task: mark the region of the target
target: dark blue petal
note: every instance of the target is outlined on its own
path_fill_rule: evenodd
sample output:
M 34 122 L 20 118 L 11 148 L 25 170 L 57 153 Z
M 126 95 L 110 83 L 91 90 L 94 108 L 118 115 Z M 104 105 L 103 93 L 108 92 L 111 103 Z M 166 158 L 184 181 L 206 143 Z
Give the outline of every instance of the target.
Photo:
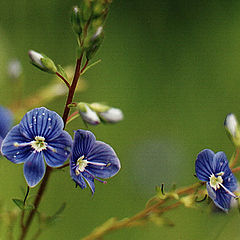
M 90 189 L 93 195 L 95 191 L 94 177 L 85 171 L 82 173 L 82 175 L 90 188 Z
M 198 154 L 197 159 L 195 163 L 195 169 L 197 177 L 202 181 L 209 181 L 209 177 L 210 177 L 213 172 L 214 174 L 213 167 L 213 162 L 214 152 L 208 149 L 205 149 Z
M 27 158 L 25 163 L 24 164 L 24 175 L 28 185 L 31 187 L 33 187 L 37 185 L 41 180 L 43 177 L 45 173 L 45 166 L 42 153 L 36 152 L 37 153 L 33 153 Z
M 217 152 L 213 158 L 213 165 L 214 173 L 218 174 L 216 173 L 224 172 L 224 174 L 229 174 L 231 171 L 228 166 L 228 161 L 226 156 L 224 152 Z
M 230 207 L 231 201 L 233 197 L 228 193 L 221 187 L 221 188 L 216 190 L 216 192 L 207 182 L 207 189 L 209 197 L 213 200 L 215 205 L 222 210 L 226 212 L 230 209 Z
M 47 150 L 44 150 L 43 152 L 47 165 L 51 167 L 57 167 L 62 166 L 69 156 L 71 151 L 72 145 L 72 139 L 70 135 L 65 131 L 62 131 L 62 134 L 55 139 L 47 142 Z
M 53 139 L 58 137 L 62 132 L 64 126 L 62 118 L 55 112 L 47 109 L 43 107 L 39 108 L 36 108 L 26 113 L 20 123 L 20 130 L 25 137 L 34 140 L 35 137 L 38 136 L 44 137 L 46 140 L 50 141 Z
M 79 176 L 76 175 L 74 170 L 71 165 L 71 161 L 70 163 L 70 174 L 72 178 L 80 187 L 82 189 L 86 188 L 86 184 L 81 174 L 77 175 Z
M 224 171 L 224 174 L 222 178 L 223 178 L 223 184 L 226 188 L 232 192 L 236 191 L 238 187 L 237 179 L 235 177 L 231 171 L 230 169 L 230 174 L 226 175 Z
M 3 138 L 6 136 L 12 125 L 13 121 L 13 116 L 11 112 L 7 109 L 3 107 L 0 106 L 0 137 Z
M 28 143 L 29 141 L 29 139 L 27 139 L 21 134 L 19 125 L 16 125 L 16 126 L 12 128 L 5 138 L 2 143 L 1 150 L 2 153 L 6 158 L 14 163 L 20 164 L 19 163 L 25 162 L 25 161 L 33 151 L 34 150 L 30 147 L 32 146 L 20 146 L 18 147 L 14 146 L 14 142 L 15 144 L 16 142 L 20 144 L 23 143 Z
M 86 168 L 92 175 L 97 177 L 104 178 L 109 178 L 115 175 L 120 169 L 120 162 L 115 152 L 112 148 L 112 147 L 105 143 L 100 141 L 96 141 L 93 148 L 92 149 L 87 155 L 87 160 L 94 164 L 88 164 Z M 105 166 L 93 165 L 95 164 L 93 163 L 99 164 L 98 163 L 103 164 L 107 165 Z
M 78 158 L 79 158 L 84 155 L 85 157 L 89 155 L 87 154 L 92 150 L 93 146 L 96 141 L 94 134 L 89 131 L 81 130 L 77 130 L 75 133 L 74 137 L 73 150 L 72 157 L 75 162 Z

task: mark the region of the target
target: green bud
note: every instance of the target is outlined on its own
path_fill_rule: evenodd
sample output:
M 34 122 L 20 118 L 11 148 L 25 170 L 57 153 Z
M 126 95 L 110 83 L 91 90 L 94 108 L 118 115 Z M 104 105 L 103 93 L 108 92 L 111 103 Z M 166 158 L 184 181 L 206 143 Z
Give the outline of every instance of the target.
M 32 64 L 37 67 L 41 70 L 50 73 L 55 73 L 57 72 L 57 68 L 52 60 L 46 56 L 35 51 L 31 50 L 28 53 Z
M 109 106 L 99 103 L 93 103 L 89 105 L 91 109 L 99 113 L 100 112 L 105 112 L 109 110 L 111 108 Z
M 71 17 L 71 21 L 73 30 L 78 36 L 80 36 L 82 32 L 81 19 L 81 14 L 80 10 L 76 5 L 73 9 Z
M 88 0 L 83 0 L 82 3 L 81 7 L 82 11 L 82 19 L 85 24 L 91 17 L 92 15 L 92 1 Z

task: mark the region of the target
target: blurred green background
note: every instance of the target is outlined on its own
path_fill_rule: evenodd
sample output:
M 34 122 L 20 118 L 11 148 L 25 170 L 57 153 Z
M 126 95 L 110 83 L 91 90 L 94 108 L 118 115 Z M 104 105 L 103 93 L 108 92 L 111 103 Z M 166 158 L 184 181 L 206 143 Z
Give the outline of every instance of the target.
M 116 125 L 102 125 L 90 128 L 99 139 L 111 144 L 121 160 L 122 168 L 117 176 L 109 180 L 107 186 L 96 182 L 96 192 L 93 198 L 89 191 L 76 188 L 69 176 L 68 169 L 53 174 L 39 210 L 51 214 L 64 202 L 68 203 L 61 220 L 56 225 L 44 232 L 39 239 L 77 240 L 91 232 L 94 228 L 113 216 L 120 218 L 131 216 L 144 208 L 145 203 L 155 192 L 155 186 L 165 182 L 167 189 L 175 182 L 178 187 L 194 183 L 194 162 L 197 154 L 206 147 L 216 151 L 224 150 L 229 158 L 234 149 L 226 135 L 223 126 L 224 118 L 230 112 L 234 112 L 240 118 L 240 1 L 219 0 L 209 1 L 134 0 L 130 1 L 113 1 L 105 30 L 105 40 L 95 59 L 101 58 L 102 62 L 86 74 L 88 88 L 86 92 L 76 95 L 75 100 L 90 102 L 103 101 L 122 109 L 125 115 L 124 121 Z M 78 1 L 48 0 L 22 0 L 9 0 L 0 2 L 0 99 L 2 105 L 7 106 L 14 98 L 15 85 L 6 76 L 7 63 L 14 58 L 19 59 L 23 66 L 25 81 L 24 96 L 28 96 L 49 83 L 52 76 L 39 71 L 29 63 L 27 53 L 29 49 L 43 52 L 63 66 L 74 64 L 76 43 L 69 21 L 71 9 Z M 236 210 L 228 214 L 214 213 L 203 203 L 198 205 L 199 209 L 186 209 L 182 207 L 166 214 L 174 223 L 175 227 L 160 227 L 150 224 L 140 228 L 124 229 L 107 235 L 105 239 L 180 239 L 189 240 L 227 238 L 238 239 L 240 223 L 239 215 Z M 22 198 L 20 187 L 25 187 L 22 169 L 22 165 L 17 166 L 2 158 L 0 165 L 0 197 L 8 210 L 14 208 L 11 198 Z M 46 105 L 62 115 L 65 98 L 57 98 Z M 85 128 L 78 118 L 66 128 L 73 135 L 73 129 Z M 35 220 L 34 230 L 37 224 Z

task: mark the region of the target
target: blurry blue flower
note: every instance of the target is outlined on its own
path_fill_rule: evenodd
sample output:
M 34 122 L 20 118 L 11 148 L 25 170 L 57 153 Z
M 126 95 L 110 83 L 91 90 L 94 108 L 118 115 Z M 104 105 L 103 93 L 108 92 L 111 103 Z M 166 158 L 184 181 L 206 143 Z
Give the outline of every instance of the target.
M 70 153 L 72 145 L 72 141 L 71 137 L 67 132 L 63 130 L 64 125 L 62 119 L 58 114 L 43 107 L 32 110 L 25 114 L 25 115 L 19 124 L 12 128 L 3 141 L 1 150 L 4 156 L 9 160 L 17 164 L 24 163 L 24 175 L 27 182 L 30 187 L 36 186 L 43 177 L 45 173 L 45 166 L 44 159 L 49 167 L 58 167 L 64 164 Z
M 109 178 L 115 175 L 120 169 L 120 163 L 118 158 L 112 147 L 105 143 L 100 141 L 96 141 L 94 134 L 89 131 L 77 130 L 75 134 L 72 154 L 70 162 L 70 173 L 72 178 L 82 189 L 86 188 L 86 181 L 89 186 L 93 194 L 95 192 L 95 188 L 94 181 L 95 179 L 101 182 L 107 183 L 97 178 L 99 177 L 104 179 Z
M 236 198 L 233 192 L 237 189 L 237 181 L 230 169 L 228 163 L 228 161 L 224 152 L 219 152 L 215 154 L 214 152 L 208 149 L 205 149 L 198 154 L 197 159 L 195 163 L 195 169 L 197 177 L 202 181 L 206 182 L 207 189 L 209 197 L 214 201 L 215 205 L 224 211 L 228 211 L 232 198 Z
M 0 147 L 3 140 L 7 134 L 11 127 L 13 122 L 13 118 L 12 114 L 9 110 L 5 108 L 0 106 Z

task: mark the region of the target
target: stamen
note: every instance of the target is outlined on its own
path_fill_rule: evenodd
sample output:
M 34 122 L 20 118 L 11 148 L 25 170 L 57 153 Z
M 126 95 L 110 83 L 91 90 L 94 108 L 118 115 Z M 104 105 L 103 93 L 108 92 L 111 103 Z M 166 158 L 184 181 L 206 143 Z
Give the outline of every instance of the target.
M 218 184 L 230 195 L 236 199 L 240 198 L 238 197 L 240 196 L 237 196 L 228 189 L 221 183 Z
M 90 162 L 86 160 L 86 163 L 89 164 L 100 166 L 107 166 L 107 164 L 103 163 L 94 162 Z
M 104 184 L 108 183 L 106 182 L 108 181 L 104 181 L 98 178 L 93 175 L 87 170 L 85 169 L 86 172 L 92 177 L 98 181 Z
M 23 147 L 31 145 L 36 141 L 32 141 L 28 143 L 21 143 L 15 142 L 14 145 L 16 147 Z

